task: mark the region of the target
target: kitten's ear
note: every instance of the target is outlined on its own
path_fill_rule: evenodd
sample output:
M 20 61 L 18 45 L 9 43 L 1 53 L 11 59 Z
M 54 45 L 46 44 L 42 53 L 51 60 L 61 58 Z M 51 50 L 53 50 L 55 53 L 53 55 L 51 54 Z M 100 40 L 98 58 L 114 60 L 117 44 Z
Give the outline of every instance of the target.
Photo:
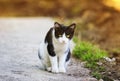
M 54 27 L 59 28 L 57 27 L 61 27 L 61 25 L 57 22 L 55 22 L 54 25 Z
M 74 23 L 70 25 L 69 28 L 73 29 L 73 31 L 76 27 L 76 24 Z

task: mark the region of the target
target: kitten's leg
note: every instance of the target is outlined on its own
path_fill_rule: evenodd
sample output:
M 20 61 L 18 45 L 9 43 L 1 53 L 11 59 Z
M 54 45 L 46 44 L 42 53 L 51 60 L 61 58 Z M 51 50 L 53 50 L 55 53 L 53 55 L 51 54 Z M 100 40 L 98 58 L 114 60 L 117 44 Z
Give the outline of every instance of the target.
M 53 56 L 49 56 L 51 64 L 51 69 L 53 70 L 50 70 L 54 73 L 58 73 L 58 67 L 57 56 L 51 57 Z
M 47 71 L 51 72 L 52 71 L 52 67 L 47 67 Z
M 64 55 L 60 55 L 59 58 L 59 72 L 65 73 L 66 72 L 65 65 L 66 54 L 62 54 Z
M 47 48 L 49 55 L 50 62 L 51 64 L 53 74 L 54 73 L 58 73 L 58 66 L 57 57 L 54 51 L 54 48 L 52 44 L 48 44 Z
M 44 66 L 45 64 L 45 70 L 46 70 L 50 72 L 51 72 L 51 66 L 50 61 L 46 62 L 45 62 Z

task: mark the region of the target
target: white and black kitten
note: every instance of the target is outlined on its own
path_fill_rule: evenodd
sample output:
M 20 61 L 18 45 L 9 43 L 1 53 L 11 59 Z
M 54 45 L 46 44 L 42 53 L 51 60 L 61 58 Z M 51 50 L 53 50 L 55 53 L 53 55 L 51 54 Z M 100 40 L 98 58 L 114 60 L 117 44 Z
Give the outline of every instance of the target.
M 41 42 L 40 47 L 38 53 L 38 55 L 44 67 L 44 69 L 45 69 L 54 73 L 59 73 L 57 72 L 64 73 L 66 72 L 66 67 L 69 61 L 71 55 L 70 48 L 70 42 L 74 34 L 74 31 L 76 27 L 76 24 L 74 23 L 68 26 L 63 26 L 65 25 L 60 24 L 57 22 L 55 22 L 54 25 L 55 26 L 51 28 L 46 35 L 45 39 L 43 39 L 45 40 Z

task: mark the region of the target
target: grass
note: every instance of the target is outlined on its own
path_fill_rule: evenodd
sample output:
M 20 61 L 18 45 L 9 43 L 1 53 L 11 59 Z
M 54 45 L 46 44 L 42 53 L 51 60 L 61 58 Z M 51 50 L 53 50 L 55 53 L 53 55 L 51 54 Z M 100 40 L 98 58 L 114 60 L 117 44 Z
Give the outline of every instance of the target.
M 102 78 L 102 75 L 99 73 L 104 70 L 105 70 L 104 67 L 101 66 L 97 64 L 100 60 L 107 56 L 107 52 L 103 50 L 102 51 L 99 47 L 88 42 L 82 41 L 81 42 L 76 39 L 78 38 L 74 38 L 74 42 L 76 42 L 76 45 L 73 51 L 73 53 L 74 57 L 75 57 L 83 61 L 86 61 L 86 66 L 85 64 L 86 67 L 91 69 L 92 71 L 92 73 L 90 74 L 94 75 L 92 76 L 98 79 Z
M 106 51 L 101 50 L 101 49 L 96 46 L 95 46 L 88 42 L 80 41 L 82 42 L 77 43 L 73 51 L 75 57 L 80 59 L 84 61 L 91 62 L 95 62 L 99 61 L 99 60 L 107 55 Z

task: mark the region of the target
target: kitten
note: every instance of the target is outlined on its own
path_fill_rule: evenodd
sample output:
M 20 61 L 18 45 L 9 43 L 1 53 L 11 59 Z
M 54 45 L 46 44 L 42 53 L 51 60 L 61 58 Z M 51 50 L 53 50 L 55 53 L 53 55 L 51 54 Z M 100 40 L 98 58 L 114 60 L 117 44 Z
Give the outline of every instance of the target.
M 44 41 L 41 42 L 40 47 L 38 53 L 38 55 L 44 67 L 44 69 L 45 69 L 54 73 L 59 73 L 57 72 L 64 73 L 66 72 L 66 68 L 68 63 L 70 59 L 71 54 L 70 49 L 70 42 L 73 37 L 75 28 L 76 28 L 76 24 L 74 23 L 68 26 L 63 26 L 65 25 L 60 24 L 57 22 L 55 22 L 54 25 L 54 27 L 50 28 L 50 29 L 47 33 L 45 38 Z

